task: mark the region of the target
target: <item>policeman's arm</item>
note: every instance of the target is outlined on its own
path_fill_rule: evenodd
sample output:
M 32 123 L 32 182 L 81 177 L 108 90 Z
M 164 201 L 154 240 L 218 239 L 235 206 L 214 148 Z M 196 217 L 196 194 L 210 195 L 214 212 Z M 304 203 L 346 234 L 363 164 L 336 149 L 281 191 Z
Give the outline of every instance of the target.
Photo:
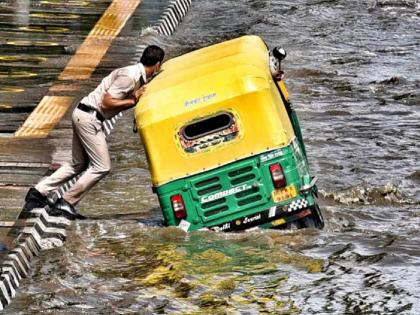
M 102 101 L 102 108 L 105 110 L 121 108 L 126 109 L 133 107 L 137 104 L 138 99 L 136 99 L 134 95 L 128 98 L 123 99 L 119 99 L 115 98 L 111 94 L 107 92 L 104 96 L 104 97 Z
M 140 96 L 144 91 L 143 87 L 141 94 L 136 91 L 132 94 L 132 90 L 135 84 L 134 80 L 124 75 L 117 78 L 105 94 L 102 103 L 102 107 L 104 110 L 113 109 L 127 109 L 132 107 L 136 105 Z

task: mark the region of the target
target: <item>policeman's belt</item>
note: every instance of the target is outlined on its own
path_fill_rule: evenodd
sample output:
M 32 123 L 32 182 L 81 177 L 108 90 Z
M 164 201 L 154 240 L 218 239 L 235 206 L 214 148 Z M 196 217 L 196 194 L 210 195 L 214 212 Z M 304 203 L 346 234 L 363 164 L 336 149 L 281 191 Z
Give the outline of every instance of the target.
M 105 119 L 98 111 L 93 108 L 82 103 L 79 103 L 77 107 L 79 109 L 85 112 L 90 113 L 95 112 L 96 117 L 99 121 L 103 122 Z

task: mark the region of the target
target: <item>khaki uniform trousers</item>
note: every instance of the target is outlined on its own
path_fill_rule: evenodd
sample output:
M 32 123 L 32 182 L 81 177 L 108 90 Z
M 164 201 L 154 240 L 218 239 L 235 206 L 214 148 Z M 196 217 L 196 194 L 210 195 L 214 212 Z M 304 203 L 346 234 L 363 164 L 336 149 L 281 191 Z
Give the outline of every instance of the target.
M 111 162 L 105 135 L 102 128 L 102 123 L 97 119 L 94 111 L 88 113 L 76 108 L 72 115 L 73 134 L 72 153 L 72 163 L 65 164 L 50 176 L 38 183 L 35 187 L 41 194 L 47 195 L 75 176 L 85 171 L 72 187 L 64 194 L 63 198 L 72 205 L 76 205 L 93 186 L 110 172 L 111 168 Z

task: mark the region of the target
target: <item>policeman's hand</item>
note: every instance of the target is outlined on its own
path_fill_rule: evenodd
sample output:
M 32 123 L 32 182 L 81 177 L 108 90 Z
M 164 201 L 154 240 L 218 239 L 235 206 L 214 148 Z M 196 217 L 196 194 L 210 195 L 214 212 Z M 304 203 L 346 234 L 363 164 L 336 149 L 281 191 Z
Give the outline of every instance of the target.
M 273 77 L 276 81 L 280 81 L 283 80 L 284 76 L 284 72 L 281 70 L 279 71 L 277 71 L 273 76 Z
M 136 103 L 139 99 L 144 93 L 146 89 L 146 86 L 144 85 L 140 87 L 140 88 L 133 92 L 133 95 L 136 101 Z

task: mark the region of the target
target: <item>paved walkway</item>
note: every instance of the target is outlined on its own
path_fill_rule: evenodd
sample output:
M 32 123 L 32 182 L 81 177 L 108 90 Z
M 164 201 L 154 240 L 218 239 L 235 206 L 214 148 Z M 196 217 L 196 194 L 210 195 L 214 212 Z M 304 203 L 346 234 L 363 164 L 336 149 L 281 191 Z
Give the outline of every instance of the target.
M 62 68 L 61 74 L 57 71 L 57 75 L 47 83 L 43 82 L 39 85 L 36 80 L 30 79 L 30 88 L 23 80 L 21 89 L 29 91 L 22 94 L 24 106 L 19 101 L 20 94 L 4 97 L 0 102 L 9 102 L 0 105 L 0 256 L 4 245 L 8 248 L 12 246 L 15 235 L 12 228 L 24 205 L 24 197 L 28 189 L 39 181 L 41 177 L 55 169 L 70 158 L 72 130 L 70 121 L 71 109 L 77 104 L 79 99 L 95 87 L 105 75 L 115 68 L 137 62 L 139 57 L 139 41 L 141 28 L 156 24 L 168 2 L 156 0 L 132 1 L 130 6 L 126 6 L 124 0 L 102 1 L 98 7 L 92 8 L 94 13 L 91 17 L 88 12 L 84 12 L 83 19 L 96 17 L 95 21 L 85 22 L 93 29 L 75 33 L 75 38 L 79 38 L 83 32 L 87 36 L 84 41 L 72 39 L 72 31 L 63 36 L 58 36 L 57 40 L 80 45 L 78 49 L 73 47 L 73 55 L 61 54 L 61 57 L 54 54 L 54 69 Z M 0 54 L 5 53 L 10 57 L 20 52 L 7 50 L 0 43 Z M 24 55 L 27 61 L 32 54 L 39 55 L 39 48 L 32 52 L 26 47 Z M 22 26 L 18 24 L 10 28 L 22 36 L 19 31 Z M 86 55 L 93 50 L 96 44 L 101 44 L 87 60 Z M 57 11 L 56 15 L 60 18 L 65 13 Z M 9 80 L 16 90 L 17 82 Z M 13 65 L 12 70 L 17 73 L 17 65 Z M 33 37 L 32 33 L 25 33 L 28 38 Z M 46 94 L 39 95 L 38 88 Z M 50 85 L 49 89 L 45 89 L 45 85 Z M 47 19 L 46 23 L 54 23 Z M 33 112 L 25 112 L 26 108 Z M 44 30 L 49 26 L 43 25 Z
M 71 110 L 79 101 L 81 97 L 96 87 L 104 75 L 116 68 L 138 62 L 144 48 L 148 45 L 160 41 L 157 35 L 154 40 L 141 37 L 139 31 L 146 26 L 153 26 L 158 34 L 170 36 L 188 10 L 191 0 L 178 0 L 170 2 L 154 0 L 147 1 L 154 13 L 148 11 L 147 6 L 139 7 L 143 0 L 133 0 L 128 3 L 124 0 L 113 0 L 66 65 L 61 73 L 22 124 L 18 124 L 15 133 L 8 132 L 7 115 L 2 116 L 4 124 L 0 124 L 0 130 L 5 136 L 0 143 L 3 148 L 0 165 L 2 175 L 0 183 L 0 196 L 2 203 L 0 210 L 0 270 L 0 311 L 9 305 L 16 294 L 21 279 L 27 277 L 30 273 L 32 259 L 40 254 L 40 250 L 61 247 L 66 239 L 67 229 L 72 222 L 62 217 L 50 217 L 45 208 L 27 209 L 24 205 L 24 197 L 28 188 L 36 183 L 44 175 L 54 170 L 70 158 L 72 132 L 69 121 Z M 103 126 L 106 136 L 114 128 L 117 118 L 104 122 Z M 77 178 L 76 177 L 59 189 L 60 196 Z M 145 23 L 150 16 L 162 17 L 157 23 Z M 2 104 L 1 108 L 19 108 Z M 162 8 L 163 3 L 166 11 L 155 9 Z M 6 75 L 14 72 L 8 71 Z

